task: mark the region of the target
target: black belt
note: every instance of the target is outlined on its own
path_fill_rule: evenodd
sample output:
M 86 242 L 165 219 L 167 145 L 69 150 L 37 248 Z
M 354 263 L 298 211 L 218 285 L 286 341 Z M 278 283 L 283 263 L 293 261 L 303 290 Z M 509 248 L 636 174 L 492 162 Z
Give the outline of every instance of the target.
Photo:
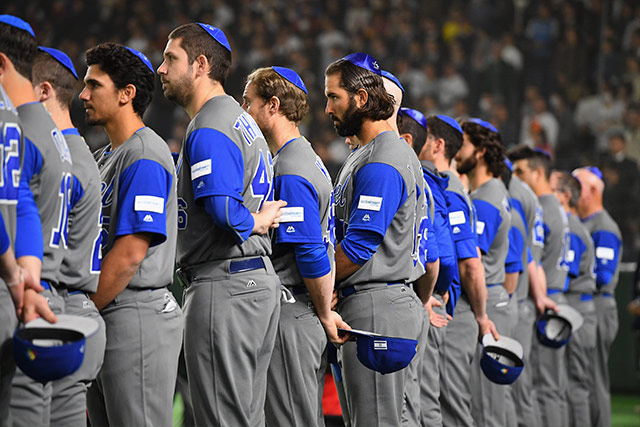
M 302 285 L 286 286 L 285 284 L 285 286 L 293 295 L 308 294 L 309 292 L 306 286 Z

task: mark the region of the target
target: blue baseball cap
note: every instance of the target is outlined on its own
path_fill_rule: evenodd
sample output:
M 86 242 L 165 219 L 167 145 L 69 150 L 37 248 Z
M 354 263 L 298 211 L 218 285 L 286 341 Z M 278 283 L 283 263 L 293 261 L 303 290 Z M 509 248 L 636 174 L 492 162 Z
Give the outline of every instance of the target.
M 404 107 L 401 107 L 399 110 L 398 115 L 403 116 L 401 115 L 406 115 L 410 117 L 427 130 L 427 120 L 425 116 L 420 112 L 416 110 Z
M 127 46 L 124 46 L 125 48 L 140 59 L 151 71 L 151 72 L 155 74 L 155 70 L 154 70 L 152 65 L 146 55 L 145 55 L 141 52 L 137 50 Z
M 437 117 L 437 118 L 443 121 L 456 130 L 462 135 L 463 133 L 462 127 L 460 125 L 455 119 L 451 117 L 446 115 L 439 114 L 435 116 Z
M 39 46 L 39 50 L 40 50 L 48 54 L 58 61 L 58 62 L 70 71 L 77 80 L 79 78 L 75 68 L 71 60 L 68 55 L 61 51 L 57 49 L 48 47 Z
M 300 89 L 306 94 L 308 94 L 307 88 L 301 78 L 296 72 L 291 69 L 285 67 L 275 66 L 270 67 L 278 74 L 285 79 Z
M 210 36 L 224 47 L 231 53 L 231 48 L 227 38 L 223 31 L 220 29 L 208 24 L 198 22 L 197 24 L 207 32 Z
M 572 333 L 576 331 L 582 326 L 583 318 L 581 314 L 570 306 L 566 304 L 558 304 L 558 312 L 548 310 L 539 316 L 536 322 L 536 336 L 538 340 L 542 345 L 553 348 L 559 348 L 565 345 L 569 342 Z
M 4 23 L 19 29 L 27 32 L 35 38 L 35 34 L 30 24 L 23 20 L 15 16 L 6 14 L 2 14 L 0 17 L 0 23 Z
M 407 367 L 417 352 L 418 340 L 384 336 L 371 332 L 356 330 L 346 330 L 338 328 L 341 331 L 347 332 L 356 336 L 357 354 L 358 359 L 363 365 L 372 370 L 385 374 L 395 372 Z
M 369 55 L 365 53 L 361 53 L 353 53 L 344 57 L 343 60 L 348 61 L 357 66 L 378 75 L 382 76 L 381 70 L 379 65 L 376 59 Z
M 482 339 L 483 350 L 480 365 L 485 376 L 491 381 L 498 384 L 511 384 L 518 378 L 524 368 L 523 349 L 519 342 L 511 338 L 502 335 L 499 340 L 495 340 L 492 334 L 488 333 Z
M 402 85 L 395 75 L 385 70 L 382 70 L 381 73 L 382 77 L 384 77 L 390 80 L 400 88 L 403 93 L 405 92 L 405 91 Z
M 479 118 L 471 118 L 467 120 L 470 122 L 475 123 L 493 132 L 498 133 L 498 129 L 495 126 L 488 122 Z
M 16 330 L 13 339 L 13 351 L 16 364 L 29 377 L 43 384 L 47 382 L 59 379 L 75 372 L 82 364 L 85 352 L 86 338 L 91 336 L 100 328 L 97 321 L 87 317 L 67 315 L 58 315 L 58 322 L 54 324 L 49 323 L 41 318 L 31 321 L 22 328 Z

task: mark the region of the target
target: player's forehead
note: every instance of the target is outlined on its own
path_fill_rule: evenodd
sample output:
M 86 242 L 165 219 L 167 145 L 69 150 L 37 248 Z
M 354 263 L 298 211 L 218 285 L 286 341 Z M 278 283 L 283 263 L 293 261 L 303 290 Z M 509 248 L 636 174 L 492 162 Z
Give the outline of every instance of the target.
M 172 38 L 168 40 L 163 53 L 164 56 L 173 56 L 178 58 L 181 57 L 187 57 L 187 53 L 182 46 L 182 38 Z
M 85 84 L 91 82 L 97 82 L 103 84 L 101 85 L 113 84 L 113 82 L 109 75 L 104 71 L 102 69 L 99 64 L 94 64 L 88 66 L 84 79 L 83 79 Z
M 513 164 L 514 170 L 518 172 L 523 172 L 530 171 L 530 169 L 529 164 L 527 159 L 518 159 L 520 160 L 516 160 Z
M 347 91 L 340 86 L 340 81 L 341 77 L 339 73 L 333 73 L 335 74 L 325 75 L 325 95 L 329 96 L 331 94 L 338 95 L 343 93 Z

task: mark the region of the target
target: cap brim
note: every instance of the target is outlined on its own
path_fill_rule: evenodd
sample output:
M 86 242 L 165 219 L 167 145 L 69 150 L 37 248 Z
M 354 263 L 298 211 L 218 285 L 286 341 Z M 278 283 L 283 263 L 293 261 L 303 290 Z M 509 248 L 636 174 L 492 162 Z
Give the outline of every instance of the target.
M 502 335 L 499 340 L 495 340 L 495 339 L 491 333 L 489 333 L 483 336 L 482 343 L 483 347 L 490 347 L 490 346 L 502 348 L 512 353 L 522 360 L 524 353 L 522 346 L 519 342 L 511 338 Z
M 40 328 L 63 329 L 68 329 L 82 333 L 85 337 L 89 337 L 98 331 L 100 325 L 96 320 L 87 317 L 72 315 L 61 314 L 57 316 L 58 322 L 54 323 L 50 323 L 42 318 L 38 318 L 25 324 L 25 328 Z
M 566 319 L 571 325 L 572 333 L 576 332 L 583 325 L 584 319 L 582 315 L 575 309 L 569 305 L 565 304 L 558 304 L 558 315 Z
M 375 333 L 362 330 L 355 329 L 351 329 L 337 328 L 338 330 L 339 331 L 361 336 L 372 337 L 380 337 L 383 335 Z

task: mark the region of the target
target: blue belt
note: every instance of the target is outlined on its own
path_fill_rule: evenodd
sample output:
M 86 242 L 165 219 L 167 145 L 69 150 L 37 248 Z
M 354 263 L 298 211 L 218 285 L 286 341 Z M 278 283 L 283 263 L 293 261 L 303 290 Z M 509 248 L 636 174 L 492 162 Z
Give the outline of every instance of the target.
M 250 271 L 260 269 L 264 269 L 265 265 L 263 259 L 259 257 L 258 257 L 237 261 L 231 261 L 229 265 L 229 270 L 231 274 Z
M 502 283 L 497 283 L 493 284 L 487 284 L 487 288 L 490 288 L 498 286 L 502 286 L 504 284 Z
M 343 299 L 352 295 L 356 293 L 357 289 L 353 286 L 350 286 L 339 289 L 338 292 L 339 299 Z M 391 283 L 387 283 L 387 286 L 399 285 L 400 284 L 406 284 L 403 282 L 389 282 Z
M 601 292 L 601 294 L 603 297 L 612 298 L 614 297 L 613 293 L 607 292 Z
M 306 294 L 308 293 L 308 289 L 303 285 L 295 285 L 293 286 L 284 286 L 294 295 Z
M 76 290 L 74 291 L 70 291 L 66 294 L 69 295 L 73 295 L 82 294 L 85 292 L 80 290 Z
M 593 294 L 591 293 L 582 293 L 580 296 L 580 301 L 592 301 L 593 299 Z
M 41 286 L 46 290 L 50 290 L 51 288 L 51 286 L 48 281 L 44 280 L 41 280 Z
M 559 289 L 547 289 L 547 295 L 551 295 L 561 293 L 563 293 L 563 290 Z

